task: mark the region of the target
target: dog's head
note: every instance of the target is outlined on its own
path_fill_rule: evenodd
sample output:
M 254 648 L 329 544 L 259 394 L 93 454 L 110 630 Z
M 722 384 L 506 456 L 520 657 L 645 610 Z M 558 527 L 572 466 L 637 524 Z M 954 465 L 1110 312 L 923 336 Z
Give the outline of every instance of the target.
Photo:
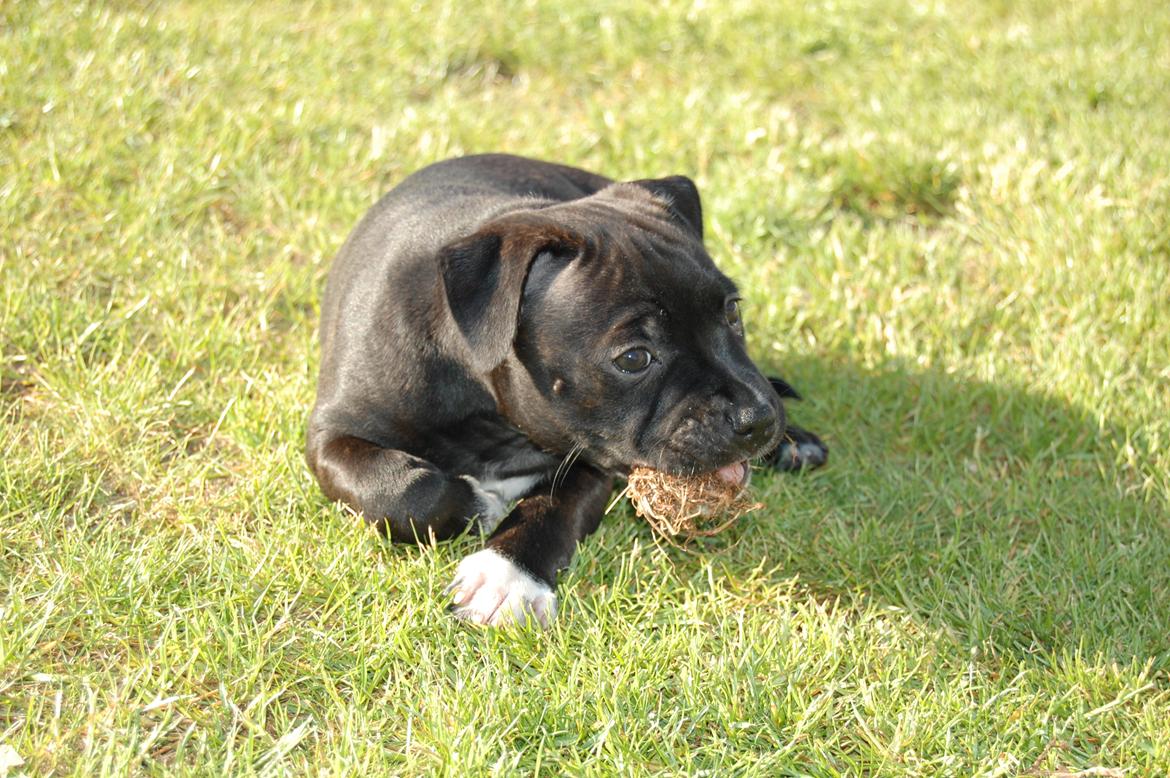
M 746 479 L 745 461 L 774 448 L 783 433 L 786 419 L 778 395 L 747 355 L 736 287 L 715 265 L 703 247 L 701 208 L 697 191 L 689 178 L 673 178 L 615 184 L 581 200 L 504 215 L 442 252 L 442 269 L 448 308 L 464 338 L 473 367 L 491 382 L 504 415 L 538 444 L 557 452 L 577 448 L 588 461 L 616 471 L 638 465 L 684 474 L 719 470 L 724 477 Z

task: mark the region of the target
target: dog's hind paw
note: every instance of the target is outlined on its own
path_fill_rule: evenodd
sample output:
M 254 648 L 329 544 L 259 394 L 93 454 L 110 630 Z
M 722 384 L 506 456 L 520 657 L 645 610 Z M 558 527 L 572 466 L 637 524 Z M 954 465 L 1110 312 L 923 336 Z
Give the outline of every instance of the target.
M 795 471 L 818 468 L 826 463 L 828 456 L 828 448 L 818 436 L 799 427 L 789 426 L 784 439 L 777 448 L 763 458 L 764 463 L 782 471 Z
M 473 623 L 496 626 L 511 622 L 523 623 L 533 619 L 542 627 L 547 627 L 555 617 L 557 608 L 557 597 L 549 586 L 494 550 L 487 548 L 466 557 L 459 563 L 454 580 L 446 589 L 452 596 L 451 612 L 458 618 Z

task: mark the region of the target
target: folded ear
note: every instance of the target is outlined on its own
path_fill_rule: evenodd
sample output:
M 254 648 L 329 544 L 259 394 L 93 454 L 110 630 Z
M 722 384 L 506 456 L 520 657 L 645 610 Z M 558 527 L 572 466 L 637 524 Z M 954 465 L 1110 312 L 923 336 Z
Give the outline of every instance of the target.
M 482 374 L 494 369 L 508 356 L 516 333 L 524 284 L 532 262 L 542 253 L 549 252 L 561 255 L 579 252 L 582 242 L 580 238 L 557 225 L 534 219 L 505 217 L 483 227 L 472 235 L 447 246 L 440 253 L 440 266 L 447 302 L 453 318 L 469 346 L 474 368 Z
M 788 398 L 796 400 L 801 400 L 802 396 L 786 381 L 778 377 L 770 376 L 767 379 L 780 398 Z
M 646 189 L 659 199 L 665 202 L 672 216 L 684 226 L 692 231 L 701 240 L 703 236 L 703 224 L 700 197 L 696 186 L 692 180 L 684 176 L 678 175 L 659 179 L 647 179 L 630 182 Z

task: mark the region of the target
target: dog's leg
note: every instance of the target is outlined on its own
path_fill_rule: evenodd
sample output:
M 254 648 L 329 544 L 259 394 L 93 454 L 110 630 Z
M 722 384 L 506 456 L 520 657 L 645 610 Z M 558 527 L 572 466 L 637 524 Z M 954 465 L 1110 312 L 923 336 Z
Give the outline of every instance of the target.
M 474 517 L 478 520 L 477 530 L 488 535 L 503 517 L 507 506 L 498 496 L 483 490 L 471 476 L 452 476 L 425 460 L 398 450 L 383 448 L 364 439 L 339 434 L 309 447 L 309 462 L 326 496 L 345 503 L 361 513 L 364 518 L 396 542 L 426 541 L 432 534 L 438 541 L 454 537 L 464 530 Z
M 522 500 L 504 521 L 482 550 L 463 558 L 449 589 L 453 592 L 452 612 L 459 618 L 478 623 L 495 625 L 514 620 L 523 621 L 531 614 L 542 626 L 547 626 L 556 615 L 557 603 L 555 589 L 557 573 L 569 565 L 579 541 L 597 529 L 614 483 L 612 478 L 587 465 L 571 467 L 567 476 L 549 493 L 538 494 Z
M 763 463 L 782 471 L 797 471 L 805 469 L 814 469 L 826 464 L 829 449 L 817 435 L 797 426 L 789 424 L 786 429 L 784 438 L 776 448 L 762 458 Z M 800 394 L 787 382 L 777 377 L 768 377 L 769 382 L 780 397 L 795 400 L 802 399 Z
M 781 471 L 795 471 L 818 468 L 826 463 L 828 455 L 828 448 L 817 435 L 794 425 L 788 425 L 785 432 L 785 438 L 777 447 L 762 458 L 763 463 Z

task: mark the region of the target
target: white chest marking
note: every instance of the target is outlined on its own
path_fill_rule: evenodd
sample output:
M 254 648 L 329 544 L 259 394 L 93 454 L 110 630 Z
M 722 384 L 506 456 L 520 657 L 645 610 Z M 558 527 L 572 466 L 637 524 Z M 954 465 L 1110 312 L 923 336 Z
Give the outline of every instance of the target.
M 538 474 L 532 474 L 499 479 L 492 478 L 479 480 L 480 488 L 495 495 L 504 502 L 510 502 L 527 495 L 530 491 L 540 480 L 542 476 Z
M 476 493 L 478 501 L 477 519 L 480 533 L 484 535 L 490 535 L 507 515 L 510 504 L 515 500 L 528 494 L 533 487 L 538 483 L 542 476 L 538 474 L 500 479 L 488 479 L 481 481 L 469 475 L 459 476 L 471 484 Z

